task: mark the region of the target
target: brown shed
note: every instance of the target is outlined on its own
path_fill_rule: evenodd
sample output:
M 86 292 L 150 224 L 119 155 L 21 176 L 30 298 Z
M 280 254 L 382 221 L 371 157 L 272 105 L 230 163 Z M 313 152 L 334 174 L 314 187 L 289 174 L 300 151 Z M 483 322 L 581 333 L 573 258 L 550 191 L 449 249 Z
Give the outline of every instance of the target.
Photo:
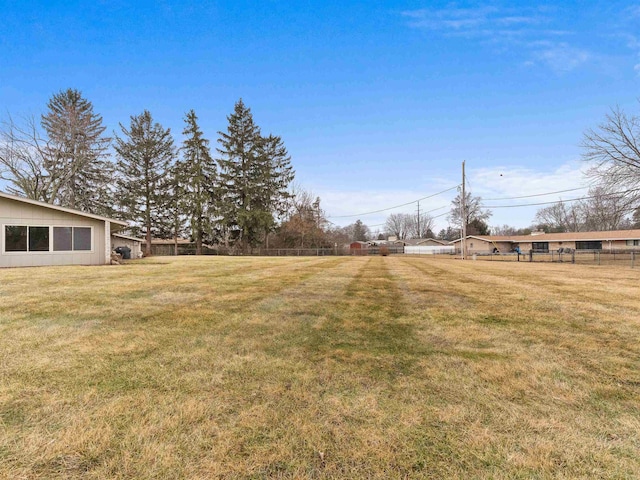
M 349 246 L 351 255 L 367 255 L 368 253 L 369 244 L 367 242 L 357 241 L 353 241 Z

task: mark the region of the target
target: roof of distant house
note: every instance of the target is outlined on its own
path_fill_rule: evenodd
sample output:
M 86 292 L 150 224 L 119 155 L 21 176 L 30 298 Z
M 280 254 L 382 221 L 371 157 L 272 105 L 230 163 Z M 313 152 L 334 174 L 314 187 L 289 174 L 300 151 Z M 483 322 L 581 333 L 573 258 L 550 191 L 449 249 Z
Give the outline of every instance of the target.
M 407 245 L 412 246 L 416 246 L 421 245 L 428 242 L 434 242 L 443 245 L 447 244 L 449 242 L 433 238 L 419 238 L 417 239 L 410 239 L 402 240 L 406 246 Z
M 512 243 L 531 242 L 566 241 L 604 241 L 608 240 L 613 241 L 617 240 L 640 239 L 640 229 L 633 229 L 631 230 L 597 231 L 581 232 L 549 233 L 530 235 L 502 236 L 468 235 L 467 237 L 489 242 L 508 242 Z M 460 237 L 450 243 L 456 243 L 461 241 Z
M 170 244 L 172 245 L 176 243 L 181 244 L 188 244 L 192 243 L 190 239 L 178 238 L 177 241 L 174 239 L 153 239 L 152 237 L 151 241 L 152 245 L 157 245 Z M 144 238 L 142 241 L 145 242 Z

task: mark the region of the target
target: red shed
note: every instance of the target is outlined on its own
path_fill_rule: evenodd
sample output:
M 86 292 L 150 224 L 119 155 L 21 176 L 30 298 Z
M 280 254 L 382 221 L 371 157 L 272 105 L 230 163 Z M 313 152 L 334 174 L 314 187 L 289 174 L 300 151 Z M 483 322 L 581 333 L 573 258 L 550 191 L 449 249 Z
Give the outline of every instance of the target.
M 350 243 L 350 251 L 352 255 L 366 255 L 368 254 L 367 249 L 368 251 L 369 246 L 367 242 L 357 241 Z

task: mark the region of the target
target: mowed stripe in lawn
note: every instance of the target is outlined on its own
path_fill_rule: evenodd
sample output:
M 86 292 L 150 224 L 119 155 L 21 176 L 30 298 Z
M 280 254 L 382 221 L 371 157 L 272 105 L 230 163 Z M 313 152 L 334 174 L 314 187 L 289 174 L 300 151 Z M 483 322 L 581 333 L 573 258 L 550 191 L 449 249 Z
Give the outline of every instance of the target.
M 600 281 L 589 284 L 594 272 L 582 271 L 582 282 L 568 279 L 568 272 L 576 272 L 573 266 L 525 266 L 425 259 L 400 259 L 396 257 L 389 262 L 408 299 L 406 303 L 415 316 L 422 315 L 425 320 L 419 336 L 438 351 L 423 367 L 440 382 L 439 417 L 445 420 L 443 427 L 460 433 L 460 425 L 465 425 L 466 438 L 461 438 L 457 451 L 464 452 L 483 463 L 485 474 L 509 471 L 522 476 L 554 476 L 563 471 L 572 472 L 569 477 L 631 477 L 640 467 L 634 452 L 639 441 L 638 375 L 640 348 L 632 339 L 638 336 L 638 314 L 628 318 L 617 316 L 617 305 L 607 302 L 600 303 L 571 302 L 571 293 L 600 299 Z M 625 307 L 639 309 L 637 292 Z M 561 293 L 554 290 L 553 284 L 561 285 Z M 474 470 L 467 464 L 466 472 Z
M 413 340 L 412 325 L 406 317 L 402 297 L 393 278 L 386 269 L 383 259 L 355 257 L 343 265 L 317 275 L 254 306 L 236 337 L 234 347 L 244 355 L 244 362 L 229 370 L 225 380 L 230 387 L 224 391 L 237 391 L 240 380 L 246 393 L 239 399 L 236 392 L 227 402 L 241 405 L 242 413 L 239 419 L 226 426 L 228 447 L 210 460 L 209 470 L 219 472 L 230 469 L 228 459 L 247 457 L 233 463 L 234 471 L 229 477 L 267 478 L 282 475 L 288 478 L 311 477 L 334 478 L 379 478 L 402 477 L 423 467 L 426 454 L 411 439 L 411 435 L 424 436 L 398 428 L 398 420 L 413 417 L 413 411 L 394 386 L 396 379 L 407 374 L 423 354 Z M 413 430 L 415 425 L 410 419 L 406 430 Z M 427 436 L 438 436 L 437 432 L 430 431 Z
M 565 299 L 574 287 L 553 269 L 512 270 L 535 290 L 547 279 L 563 292 L 548 291 L 555 304 L 545 309 L 539 298 L 509 287 L 511 270 L 481 263 L 398 257 L 309 258 L 155 258 L 121 268 L 36 269 L 6 271 L 16 285 L 0 284 L 0 299 L 10 298 L 12 309 L 0 303 L 0 430 L 0 478 L 631 478 L 640 469 L 637 456 L 640 411 L 633 381 L 636 329 L 629 321 L 629 339 L 606 335 L 598 325 L 615 322 L 615 305 L 578 303 L 569 317 Z M 632 313 L 638 305 L 628 298 L 622 308 Z M 576 291 L 584 297 L 601 294 L 588 288 Z M 24 293 L 26 311 L 15 312 Z M 42 304 L 38 303 L 36 288 L 42 289 Z M 623 289 L 633 280 L 624 278 Z
M 157 402 L 180 410 L 181 400 L 173 400 L 173 392 L 190 406 L 194 401 L 183 396 L 215 383 L 231 355 L 225 348 L 226 319 L 256 302 L 345 260 L 333 258 L 302 259 L 201 259 L 198 263 L 188 259 L 172 260 L 161 266 L 152 261 L 121 268 L 31 269 L 3 271 L 2 289 L 12 301 L 3 304 L 0 319 L 3 329 L 0 350 L 3 378 L 8 379 L 0 388 L 1 416 L 8 420 L 11 444 L 0 442 L 0 454 L 6 454 L 7 465 L 20 465 L 28 470 L 40 468 L 65 471 L 64 463 L 83 465 L 84 450 L 101 453 L 90 462 L 104 462 L 116 471 L 124 459 L 117 454 L 112 459 L 109 452 L 135 455 L 143 446 L 134 441 L 130 453 L 116 449 L 118 438 L 153 412 Z M 200 332 L 217 330 L 217 342 L 209 345 L 200 338 Z M 15 283 L 29 286 L 24 303 L 13 290 Z M 109 421 L 116 411 L 127 421 Z M 126 297 L 128 286 L 138 290 L 138 295 Z M 158 442 L 166 449 L 171 443 L 166 438 Z M 104 425 L 107 433 L 91 425 Z M 79 273 L 80 281 L 74 282 L 73 273 Z M 149 448 L 149 459 L 158 454 Z M 62 272 L 67 276 L 55 282 Z M 221 268 L 228 275 L 219 275 Z
M 177 259 L 151 260 L 118 267 L 64 267 L 1 270 L 0 295 L 4 300 L 0 306 L 0 314 L 5 320 L 55 317 L 60 321 L 66 315 L 72 319 L 85 320 L 90 315 L 111 320 L 151 319 L 160 314 L 170 314 L 172 310 L 178 310 L 186 304 L 200 306 L 224 303 L 232 307 L 240 295 L 243 300 L 253 301 L 313 274 L 314 266 L 339 261 L 335 258 L 283 258 L 277 259 L 206 257 L 181 257 Z

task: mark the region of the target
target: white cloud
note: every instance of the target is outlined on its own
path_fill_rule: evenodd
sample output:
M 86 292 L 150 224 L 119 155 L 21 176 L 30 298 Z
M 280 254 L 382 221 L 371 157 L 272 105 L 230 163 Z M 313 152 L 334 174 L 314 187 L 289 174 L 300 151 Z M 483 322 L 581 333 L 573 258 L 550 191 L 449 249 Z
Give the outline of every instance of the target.
M 474 193 L 478 194 L 483 197 L 491 198 L 523 196 L 569 189 L 586 186 L 585 174 L 589 167 L 585 162 L 570 162 L 560 165 L 552 172 L 541 172 L 534 169 L 520 166 L 506 166 L 475 169 L 470 171 L 469 175 L 470 181 L 474 188 Z M 554 199 L 545 197 L 540 201 L 550 201 Z M 531 203 L 532 199 L 525 199 L 522 203 Z
M 538 62 L 546 65 L 554 71 L 558 73 L 564 73 L 573 70 L 588 61 L 592 56 L 588 51 L 572 47 L 566 43 L 550 43 L 546 46 L 538 49 L 533 52 L 533 59 Z
M 628 49 L 629 48 L 635 50 L 640 50 L 640 41 L 637 37 L 633 35 L 625 34 L 626 35 L 622 35 L 621 34 L 622 38 L 626 39 Z
M 463 8 L 451 7 L 443 9 L 421 9 L 401 12 L 402 16 L 411 19 L 408 23 L 409 27 L 440 31 L 446 34 L 476 37 L 508 36 L 518 33 L 514 30 L 505 30 L 505 27 L 516 27 L 539 23 L 540 19 L 537 15 L 524 15 L 509 11 L 501 11 L 495 7 L 485 6 L 474 8 Z
M 383 224 L 390 213 L 415 213 L 417 209 L 416 200 L 449 187 L 456 185 L 455 181 L 451 181 L 445 187 L 433 185 L 429 191 L 400 190 L 384 191 L 343 191 L 316 189 L 322 200 L 322 207 L 328 216 L 330 221 L 337 225 L 344 226 L 352 223 L 359 219 L 374 229 L 376 225 Z M 457 193 L 455 189 L 437 196 L 420 201 L 420 208 L 423 213 L 432 210 L 429 214 L 433 216 L 447 212 L 451 201 Z M 385 211 L 366 215 L 362 214 L 385 209 Z M 442 217 L 440 218 L 446 225 L 446 220 Z M 397 208 L 388 209 L 397 205 Z
M 576 47 L 566 42 L 557 42 L 558 37 L 569 37 L 573 32 L 562 29 L 547 28 L 554 20 L 550 15 L 550 11 L 543 8 L 527 8 L 521 9 L 488 7 L 464 8 L 424 9 L 402 12 L 402 15 L 410 19 L 409 26 L 433 31 L 448 36 L 465 37 L 479 39 L 486 44 L 502 46 L 496 51 L 519 50 L 525 59 L 520 62 L 529 67 L 545 66 L 557 73 L 565 73 L 577 68 L 591 60 L 594 56 L 585 49 Z
M 571 162 L 560 165 L 552 172 L 541 172 L 534 169 L 520 166 L 510 166 L 474 169 L 469 172 L 469 182 L 472 193 L 483 198 L 485 206 L 508 206 L 504 208 L 492 208 L 493 215 L 489 222 L 492 226 L 506 224 L 518 227 L 525 227 L 530 225 L 533 221 L 536 211 L 545 205 L 527 205 L 532 204 L 579 198 L 586 195 L 588 185 L 585 174 L 590 166 L 584 162 Z M 551 192 L 563 192 L 546 195 L 538 195 Z M 537 196 L 526 198 L 513 198 L 532 195 Z M 566 191 L 580 188 L 580 190 Z
M 518 227 L 526 227 L 532 224 L 536 211 L 543 206 L 526 206 L 526 204 L 548 202 L 578 198 L 586 194 L 588 185 L 585 174 L 590 166 L 584 162 L 575 161 L 562 164 L 551 171 L 539 171 L 533 168 L 515 165 L 510 165 L 487 168 L 468 168 L 467 177 L 467 187 L 473 195 L 480 196 L 486 206 L 495 206 L 508 205 L 508 208 L 492 208 L 493 215 L 489 221 L 490 225 L 501 225 L 506 224 Z M 415 200 L 455 185 L 459 182 L 458 178 L 439 178 L 426 191 L 406 190 L 370 191 L 362 190 L 340 191 L 332 189 L 314 188 L 314 193 L 318 193 L 322 201 L 322 206 L 331 221 L 337 225 L 344 226 L 360 219 L 374 230 L 384 223 L 390 213 L 416 213 L 416 206 Z M 458 193 L 455 189 L 420 202 L 421 212 L 427 212 L 434 217 L 440 215 L 435 221 L 437 231 L 446 227 L 451 201 Z M 410 204 L 370 215 L 361 214 L 384 209 L 405 203 Z M 512 198 L 561 191 L 567 192 L 517 199 Z M 568 191 L 577 188 L 581 190 Z M 355 215 L 348 217 L 343 215 Z
M 635 18 L 640 18 L 640 5 L 636 5 L 628 8 L 626 10 L 628 17 Z

